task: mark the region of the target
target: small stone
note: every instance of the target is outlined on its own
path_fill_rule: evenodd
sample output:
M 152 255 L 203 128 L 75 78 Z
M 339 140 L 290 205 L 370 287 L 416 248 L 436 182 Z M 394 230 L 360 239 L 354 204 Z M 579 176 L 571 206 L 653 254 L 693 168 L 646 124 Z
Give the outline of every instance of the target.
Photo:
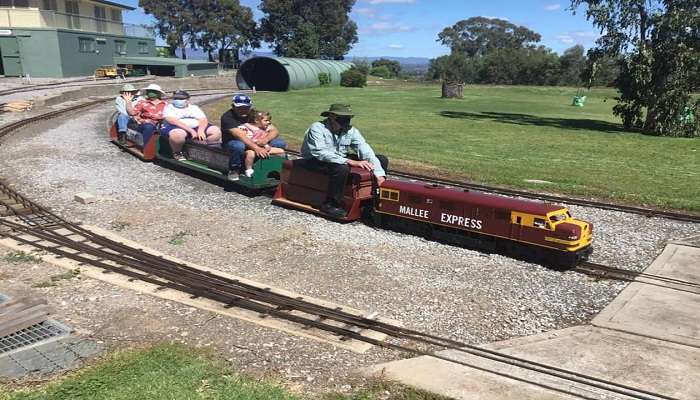
M 82 204 L 89 204 L 97 202 L 97 197 L 87 192 L 82 192 L 74 195 L 74 200 Z

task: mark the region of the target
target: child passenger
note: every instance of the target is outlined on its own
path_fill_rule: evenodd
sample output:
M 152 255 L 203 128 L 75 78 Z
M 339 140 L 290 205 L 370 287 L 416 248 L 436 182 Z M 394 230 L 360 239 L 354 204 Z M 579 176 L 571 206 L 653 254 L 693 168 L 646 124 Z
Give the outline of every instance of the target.
M 253 110 L 251 114 L 253 121 L 252 123 L 246 123 L 237 127 L 246 133 L 247 137 L 257 144 L 262 142 L 265 143 L 264 147 L 270 155 L 281 155 L 285 153 L 285 149 L 270 146 L 265 139 L 272 126 L 271 121 L 271 113 L 264 111 L 257 111 Z M 250 178 L 254 172 L 252 168 L 256 155 L 255 151 L 246 148 L 244 159 L 245 175 Z

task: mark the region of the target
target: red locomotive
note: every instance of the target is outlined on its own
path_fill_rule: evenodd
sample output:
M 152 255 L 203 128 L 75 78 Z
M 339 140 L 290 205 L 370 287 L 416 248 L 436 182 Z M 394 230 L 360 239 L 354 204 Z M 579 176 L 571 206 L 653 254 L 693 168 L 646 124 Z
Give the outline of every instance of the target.
M 547 203 L 470 191 L 462 191 L 435 185 L 412 183 L 388 179 L 377 189 L 370 172 L 353 167 L 345 189 L 344 205 L 348 215 L 341 220 L 350 221 L 359 219 L 363 216 L 371 215 L 377 225 L 391 229 L 419 235 L 444 242 L 501 253 L 537 262 L 562 266 L 573 266 L 592 252 L 592 224 L 573 218 L 566 207 Z M 325 196 L 328 181 L 324 175 L 306 170 L 301 160 L 285 162 L 273 203 L 320 214 L 319 207 Z

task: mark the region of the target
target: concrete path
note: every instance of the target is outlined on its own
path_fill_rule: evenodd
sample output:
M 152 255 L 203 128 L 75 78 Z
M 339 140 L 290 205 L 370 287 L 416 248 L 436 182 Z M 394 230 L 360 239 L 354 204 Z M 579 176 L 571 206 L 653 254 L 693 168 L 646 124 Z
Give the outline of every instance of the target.
M 496 351 L 678 399 L 700 399 L 700 295 L 697 288 L 674 284 L 675 289 L 633 282 L 622 292 L 620 296 L 593 320 L 592 324 L 483 346 Z M 462 365 L 429 357 L 421 357 L 377 365 L 363 372 L 368 375 L 375 375 L 457 399 L 474 400 L 499 399 L 537 399 L 606 398 L 602 392 L 546 375 L 521 369 L 456 351 L 445 351 L 438 354 L 459 361 L 470 366 Z M 689 243 L 668 245 L 663 252 L 645 272 L 685 281 L 700 283 L 700 249 Z M 619 395 L 623 399 L 631 398 Z

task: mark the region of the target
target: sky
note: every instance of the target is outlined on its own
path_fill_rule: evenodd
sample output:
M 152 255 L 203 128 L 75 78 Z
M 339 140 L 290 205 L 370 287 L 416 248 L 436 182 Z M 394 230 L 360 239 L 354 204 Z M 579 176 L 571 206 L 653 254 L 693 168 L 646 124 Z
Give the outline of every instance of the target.
M 380 56 L 433 58 L 449 53 L 449 49 L 436 41 L 439 32 L 461 20 L 476 16 L 504 19 L 514 24 L 524 26 L 542 35 L 541 43 L 559 53 L 579 43 L 586 48 L 592 47 L 600 32 L 586 19 L 582 8 L 574 16 L 570 9 L 570 1 L 542 0 L 493 0 L 489 1 L 463 0 L 357 0 L 350 17 L 357 23 L 359 40 L 348 55 L 356 57 L 373 57 Z M 124 22 L 137 24 L 148 23 L 153 19 L 138 9 L 125 13 Z M 262 18 L 262 13 L 258 10 L 259 0 L 241 0 L 241 4 L 253 9 L 256 19 Z M 122 4 L 138 7 L 138 0 L 116 0 Z

